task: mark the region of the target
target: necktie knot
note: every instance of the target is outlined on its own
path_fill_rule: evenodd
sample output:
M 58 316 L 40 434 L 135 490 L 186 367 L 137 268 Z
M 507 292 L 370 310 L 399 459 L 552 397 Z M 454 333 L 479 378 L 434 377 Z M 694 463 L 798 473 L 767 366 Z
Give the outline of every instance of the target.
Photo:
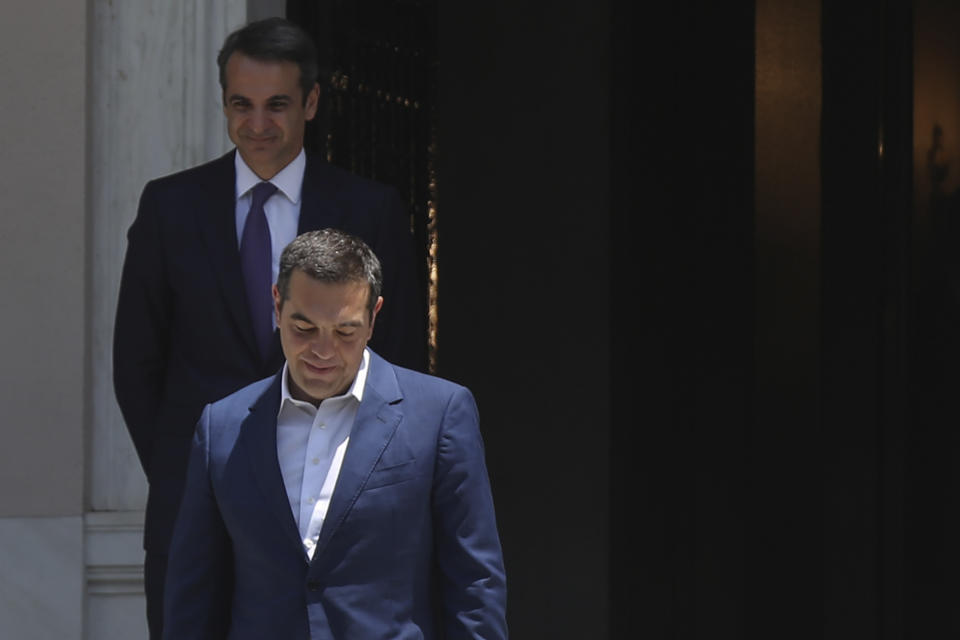
M 263 204 L 278 190 L 277 186 L 267 181 L 263 181 L 255 185 L 252 190 L 252 199 L 251 208 L 262 208 Z

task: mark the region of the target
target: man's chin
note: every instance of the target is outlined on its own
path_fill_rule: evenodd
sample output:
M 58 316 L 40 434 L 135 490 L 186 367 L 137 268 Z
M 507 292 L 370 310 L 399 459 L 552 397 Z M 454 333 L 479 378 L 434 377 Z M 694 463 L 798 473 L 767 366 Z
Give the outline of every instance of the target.
M 276 160 L 274 156 L 273 149 L 268 145 L 252 146 L 238 147 L 243 158 L 249 165 L 275 164 Z

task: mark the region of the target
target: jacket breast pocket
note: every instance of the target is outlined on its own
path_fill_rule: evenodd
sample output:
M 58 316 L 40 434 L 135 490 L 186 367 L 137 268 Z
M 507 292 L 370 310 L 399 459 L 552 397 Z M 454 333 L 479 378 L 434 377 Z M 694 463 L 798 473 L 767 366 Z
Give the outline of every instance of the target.
M 380 466 L 375 467 L 364 487 L 364 491 L 379 488 L 413 480 L 420 475 L 420 471 L 415 459 L 411 459 L 402 463 L 384 467 Z

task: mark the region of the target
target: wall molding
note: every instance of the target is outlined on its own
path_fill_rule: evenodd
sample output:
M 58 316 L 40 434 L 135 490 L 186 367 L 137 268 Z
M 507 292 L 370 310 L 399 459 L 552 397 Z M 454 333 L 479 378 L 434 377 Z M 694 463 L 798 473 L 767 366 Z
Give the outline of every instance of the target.
M 114 512 L 91 512 L 84 515 L 86 589 L 88 596 L 143 595 L 143 553 L 142 545 L 144 512 L 140 511 L 118 511 Z

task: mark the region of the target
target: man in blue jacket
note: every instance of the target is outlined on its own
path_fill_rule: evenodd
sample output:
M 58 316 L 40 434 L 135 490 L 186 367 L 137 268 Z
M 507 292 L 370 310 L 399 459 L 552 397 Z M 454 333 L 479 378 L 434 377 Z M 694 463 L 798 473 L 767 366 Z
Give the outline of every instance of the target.
M 367 348 L 382 304 L 380 264 L 372 251 L 357 237 L 329 229 L 302 234 L 283 251 L 273 297 L 285 364 L 278 374 L 250 385 L 204 409 L 194 439 L 183 500 L 171 544 L 165 602 L 164 637 L 177 640 L 224 638 L 344 639 L 389 638 L 506 638 L 504 571 L 476 406 L 469 390 L 451 382 L 392 365 Z

